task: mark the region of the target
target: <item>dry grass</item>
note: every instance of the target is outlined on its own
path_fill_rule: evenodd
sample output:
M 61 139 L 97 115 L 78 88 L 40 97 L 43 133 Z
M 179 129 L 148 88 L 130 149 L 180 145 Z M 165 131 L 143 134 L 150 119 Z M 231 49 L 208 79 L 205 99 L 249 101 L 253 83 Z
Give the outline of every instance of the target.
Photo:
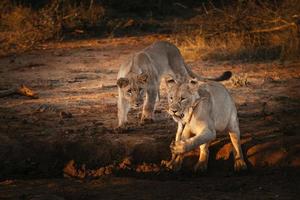
M 230 80 L 230 81 L 234 87 L 240 87 L 247 86 L 249 85 L 248 76 L 247 74 L 243 74 L 239 75 L 234 75 Z
M 93 6 L 88 6 L 83 4 L 77 5 L 70 4 L 66 4 L 63 8 L 63 15 L 61 18 L 61 23 L 63 23 L 64 27 L 68 29 L 85 28 L 88 26 L 91 27 L 100 26 L 102 25 L 105 14 L 105 10 L 102 5 L 97 4 L 91 5 Z
M 79 33 L 83 33 L 82 29 L 90 26 L 94 27 L 99 25 L 105 14 L 104 8 L 100 5 L 93 5 L 92 7 L 88 7 L 85 5 L 74 5 L 67 1 L 63 4 L 59 3 L 62 1 L 51 1 L 51 3 L 40 9 L 35 9 L 21 5 L 22 4 L 16 5 L 7 0 L 0 2 L 0 26 L 0 55 L 4 55 L 10 53 L 18 52 L 32 48 L 40 43 L 50 39 L 59 38 L 64 30 L 73 30 Z
M 59 31 L 59 27 L 54 24 L 52 19 L 48 16 L 43 14 L 39 14 L 31 11 L 31 9 L 19 6 L 14 8 L 8 13 L 2 15 L 3 22 L 1 23 L 2 27 L 5 27 L 1 33 L 1 40 L 3 41 L 1 46 L 1 50 L 4 51 L 23 49 L 29 48 L 33 46 L 38 42 L 54 37 Z
M 275 1 L 256 1 L 252 0 L 240 1 L 226 5 L 217 7 L 210 2 L 196 8 L 190 6 L 189 10 L 184 5 L 180 4 L 180 13 L 187 15 L 189 11 L 194 12 L 193 17 L 186 19 L 173 17 L 157 20 L 154 16 L 166 16 L 179 5 L 172 0 L 156 5 L 155 1 L 148 1 L 142 4 L 138 1 L 125 3 L 118 0 L 112 1 L 103 1 L 104 6 L 97 1 L 54 0 L 39 8 L 32 8 L 19 4 L 15 4 L 8 0 L 2 0 L 0 4 L 0 37 L 0 55 L 17 52 L 29 49 L 47 40 L 57 38 L 64 39 L 67 34 L 87 36 L 89 30 L 93 30 L 98 37 L 102 32 L 111 37 L 120 36 L 128 34 L 134 35 L 140 32 L 157 32 L 164 29 L 173 31 L 171 39 L 181 50 L 187 60 L 203 59 L 228 60 L 234 59 L 245 60 L 278 59 L 282 61 L 299 58 L 300 46 L 300 5 L 298 0 Z
M 246 1 L 237 4 L 220 8 L 215 7 L 212 3 L 203 6 L 199 11 L 205 14 L 196 16 L 188 21 L 176 22 L 172 41 L 176 43 L 182 51 L 185 57 L 191 60 L 198 59 L 215 59 L 220 60 L 237 59 L 244 60 L 275 59 L 280 58 L 282 61 L 290 59 L 294 59 L 299 57 L 300 47 L 299 35 L 300 29 L 300 4 L 295 0 L 287 0 L 280 4 L 272 3 L 268 4 L 260 1 Z

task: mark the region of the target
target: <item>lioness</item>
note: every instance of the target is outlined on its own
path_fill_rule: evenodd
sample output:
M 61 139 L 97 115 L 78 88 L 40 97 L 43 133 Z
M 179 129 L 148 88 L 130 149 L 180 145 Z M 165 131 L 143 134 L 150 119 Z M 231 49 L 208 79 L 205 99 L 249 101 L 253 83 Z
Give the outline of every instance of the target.
M 160 41 L 154 43 L 150 46 L 132 56 L 127 63 L 123 64 L 120 68 L 117 79 L 118 93 L 118 129 L 123 129 L 126 127 L 127 115 L 131 107 L 137 109 L 143 104 L 141 122 L 152 121 L 154 112 L 155 103 L 159 98 L 159 89 L 162 75 L 171 74 L 181 77 L 185 77 L 190 76 L 195 77 L 199 80 L 209 80 L 209 79 L 201 77 L 191 71 L 184 62 L 184 60 L 178 48 L 169 42 Z M 225 72 L 223 75 L 212 80 L 220 81 L 229 79 L 231 76 L 231 72 Z
M 182 81 L 175 80 L 172 76 L 166 76 L 165 80 L 168 90 L 168 103 L 169 105 L 168 112 L 178 124 L 175 143 L 171 144 L 172 158 L 166 166 L 176 171 L 180 170 L 183 158 L 183 154 L 196 148 L 200 147 L 200 154 L 199 159 L 194 168 L 195 171 L 199 170 L 203 171 L 207 169 L 208 155 L 209 155 L 208 146 L 209 142 L 216 138 L 216 132 L 221 131 L 228 131 L 233 145 L 235 161 L 234 166 L 235 171 L 239 171 L 247 168 L 246 164 L 244 160 L 240 144 L 240 133 L 236 107 L 229 93 L 222 84 L 212 81 L 204 82 L 189 78 L 188 80 Z

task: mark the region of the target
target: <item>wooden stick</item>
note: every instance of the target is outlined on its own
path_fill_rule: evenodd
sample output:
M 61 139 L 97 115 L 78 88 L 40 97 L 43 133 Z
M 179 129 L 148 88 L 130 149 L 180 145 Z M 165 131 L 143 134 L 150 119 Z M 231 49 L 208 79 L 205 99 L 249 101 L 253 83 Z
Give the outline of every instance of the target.
M 7 90 L 0 91 L 0 98 L 12 95 L 17 94 L 30 97 L 35 99 L 38 98 L 39 98 L 37 92 L 36 94 L 33 90 L 22 84 L 23 85 L 17 86 L 19 87 L 14 87 Z
M 278 31 L 290 28 L 291 27 L 296 27 L 298 26 L 294 23 L 289 23 L 291 24 L 288 24 L 280 26 L 270 28 L 257 30 L 251 31 L 251 33 L 262 33 L 271 32 Z

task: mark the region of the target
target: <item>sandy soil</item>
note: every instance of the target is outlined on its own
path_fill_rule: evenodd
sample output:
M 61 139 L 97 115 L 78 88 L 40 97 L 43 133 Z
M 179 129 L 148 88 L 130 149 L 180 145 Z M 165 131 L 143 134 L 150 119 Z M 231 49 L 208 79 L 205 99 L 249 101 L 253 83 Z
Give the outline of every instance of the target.
M 0 58 L 0 91 L 22 83 L 39 93 L 40 98 L 36 99 L 15 95 L 0 99 L 0 199 L 158 199 L 296 199 L 300 194 L 300 138 L 299 134 L 300 104 L 300 63 L 294 62 L 281 65 L 276 62 L 246 63 L 193 61 L 189 63 L 195 72 L 208 76 L 216 76 L 227 70 L 231 70 L 234 75 L 230 81 L 223 82 L 231 92 L 237 104 L 240 120 L 243 148 L 250 171 L 240 174 L 233 173 L 233 163 L 229 138 L 226 134 L 220 134 L 217 140 L 212 143 L 208 172 L 204 174 L 192 174 L 191 169 L 197 158 L 197 152 L 190 153 L 185 160 L 183 172 L 176 174 L 165 171 L 160 165 L 161 160 L 170 159 L 169 145 L 175 134 L 176 125 L 165 112 L 166 104 L 165 93 L 162 85 L 162 98 L 157 107 L 155 122 L 144 126 L 138 125 L 139 112 L 135 111 L 130 112 L 131 129 L 122 135 L 114 131 L 117 121 L 117 111 L 116 107 L 117 91 L 115 85 L 118 68 L 132 53 L 142 49 L 152 42 L 164 38 L 161 36 L 149 36 L 114 39 L 88 40 L 46 44 L 39 49 L 20 55 Z

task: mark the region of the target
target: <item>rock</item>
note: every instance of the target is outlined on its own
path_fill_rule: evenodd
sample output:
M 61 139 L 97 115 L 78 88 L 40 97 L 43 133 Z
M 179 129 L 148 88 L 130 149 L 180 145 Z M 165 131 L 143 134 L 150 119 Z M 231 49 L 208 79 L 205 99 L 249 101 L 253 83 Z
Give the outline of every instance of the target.
M 64 111 L 61 111 L 60 114 L 61 118 L 72 118 L 73 117 L 72 113 Z

